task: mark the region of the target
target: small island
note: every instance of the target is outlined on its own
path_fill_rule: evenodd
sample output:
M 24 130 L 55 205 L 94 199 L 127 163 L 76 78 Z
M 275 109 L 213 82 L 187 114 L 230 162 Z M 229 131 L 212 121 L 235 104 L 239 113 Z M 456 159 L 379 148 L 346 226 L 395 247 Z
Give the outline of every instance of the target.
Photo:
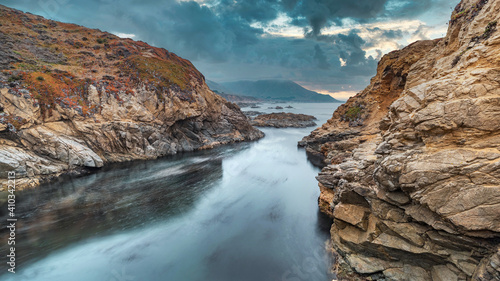
M 313 121 L 318 119 L 315 117 L 310 115 L 289 113 L 272 113 L 268 114 L 262 114 L 255 117 L 251 122 L 252 126 L 263 127 L 286 128 L 288 127 L 301 128 L 309 127 L 318 125 Z

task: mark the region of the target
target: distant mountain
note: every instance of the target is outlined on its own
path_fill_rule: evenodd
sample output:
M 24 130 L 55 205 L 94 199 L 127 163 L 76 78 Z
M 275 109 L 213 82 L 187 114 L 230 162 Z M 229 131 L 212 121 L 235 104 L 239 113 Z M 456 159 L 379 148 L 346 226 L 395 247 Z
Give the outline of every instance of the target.
M 213 90 L 213 92 L 217 94 L 227 100 L 227 101 L 239 104 L 242 103 L 257 103 L 262 102 L 264 101 L 253 97 L 228 94 L 227 94 L 223 92 L 218 92 L 217 90 Z
M 227 94 L 233 94 L 229 89 L 218 83 L 210 80 L 206 80 L 206 83 L 212 91 L 216 92 L 220 94 L 220 93 Z
M 230 90 L 223 86 L 213 81 L 207 80 L 206 83 L 213 92 L 226 99 L 227 101 L 239 104 L 246 103 L 253 103 L 262 102 L 263 100 L 254 97 L 241 95 L 237 95 L 233 94 Z
M 279 80 L 260 80 L 258 81 L 242 81 L 223 83 L 219 84 L 225 91 L 235 95 L 243 95 L 268 101 L 289 102 L 315 102 L 319 103 L 324 102 L 341 102 L 328 95 L 324 95 L 313 91 L 308 90 L 293 81 Z M 207 84 L 211 87 L 210 83 Z

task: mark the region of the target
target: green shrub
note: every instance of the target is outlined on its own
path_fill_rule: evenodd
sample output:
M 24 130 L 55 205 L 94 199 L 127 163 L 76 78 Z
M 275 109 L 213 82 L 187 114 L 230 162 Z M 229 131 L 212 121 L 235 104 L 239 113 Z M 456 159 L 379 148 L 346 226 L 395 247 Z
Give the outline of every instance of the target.
M 8 82 L 13 82 L 21 80 L 23 78 L 19 75 L 12 75 L 14 76 L 10 76 L 8 79 Z
M 497 21 L 491 21 L 493 22 L 489 22 L 487 26 L 486 25 L 485 30 L 482 36 L 485 39 L 489 37 L 496 29 Z
M 349 108 L 345 114 L 345 118 L 350 121 L 353 121 L 357 119 L 361 116 L 362 110 L 362 108 L 361 107 L 356 105 L 357 106 L 351 106 L 353 107 Z

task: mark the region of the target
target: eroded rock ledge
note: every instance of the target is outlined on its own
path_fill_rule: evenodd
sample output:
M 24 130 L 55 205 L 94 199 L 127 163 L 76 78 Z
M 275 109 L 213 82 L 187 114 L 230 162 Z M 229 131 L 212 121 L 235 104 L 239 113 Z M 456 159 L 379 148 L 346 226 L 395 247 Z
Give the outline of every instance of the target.
M 286 113 L 272 113 L 268 114 L 262 114 L 255 117 L 251 122 L 252 126 L 262 127 L 266 127 L 285 128 L 289 127 L 302 128 L 316 126 L 314 120 L 318 120 L 314 116 L 302 114 Z
M 185 151 L 210 148 L 218 145 L 261 138 L 264 134 L 251 126 L 238 107 L 212 92 L 205 83 L 203 75 L 197 71 L 191 63 L 163 49 L 152 47 L 143 42 L 119 38 L 111 34 L 74 25 L 47 20 L 41 17 L 20 12 L 0 5 L 0 47 L 2 71 L 0 75 L 0 183 L 4 186 L 8 171 L 16 171 L 17 188 L 37 185 L 42 181 L 65 173 L 101 167 L 107 163 L 137 159 L 149 159 Z
M 334 218 L 331 233 L 334 250 L 339 254 L 337 269 L 341 280 L 484 280 L 500 280 L 500 45 L 500 32 L 495 31 L 500 15 L 500 1 L 482 1 L 463 0 L 453 12 L 446 37 L 440 40 L 417 42 L 401 50 L 386 55 L 379 64 L 376 75 L 367 88 L 338 109 L 330 120 L 300 142 L 317 164 L 324 166 L 318 178 L 321 194 L 319 201 L 320 209 Z

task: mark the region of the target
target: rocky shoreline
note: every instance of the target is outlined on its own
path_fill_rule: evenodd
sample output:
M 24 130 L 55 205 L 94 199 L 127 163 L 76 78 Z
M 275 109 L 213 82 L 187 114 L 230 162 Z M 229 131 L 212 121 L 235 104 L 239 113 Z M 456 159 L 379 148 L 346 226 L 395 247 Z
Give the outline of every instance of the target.
M 286 128 L 290 127 L 301 128 L 314 126 L 318 125 L 313 120 L 317 120 L 314 116 L 302 114 L 286 113 L 271 113 L 269 114 L 262 114 L 255 117 L 251 122 L 252 125 L 258 127 L 263 127 Z
M 317 177 L 321 193 L 319 200 L 320 210 L 335 219 L 331 228 L 332 247 L 338 258 L 335 267 L 339 280 L 420 280 L 425 281 L 500 280 L 500 184 L 499 83 L 500 36 L 496 26 L 500 18 L 500 2 L 463 0 L 454 10 L 445 39 L 416 42 L 401 50 L 392 52 L 383 57 L 369 86 L 336 110 L 331 119 L 302 140 L 299 145 L 305 147 L 309 157 L 315 164 L 324 167 Z
M 151 159 L 180 152 L 211 148 L 215 146 L 234 142 L 255 140 L 263 137 L 263 133 L 251 126 L 247 118 L 236 105 L 213 93 L 208 87 L 202 74 L 189 62 L 165 50 L 96 30 L 45 19 L 41 17 L 0 6 L 1 18 L 0 33 L 3 38 L 0 42 L 0 52 L 8 55 L 2 57 L 2 70 L 0 77 L 0 181 L 3 187 L 9 171 L 16 172 L 17 189 L 34 186 L 65 173 L 83 172 L 101 167 L 107 163 L 143 159 Z M 45 48 L 48 42 L 55 44 L 58 48 Z

